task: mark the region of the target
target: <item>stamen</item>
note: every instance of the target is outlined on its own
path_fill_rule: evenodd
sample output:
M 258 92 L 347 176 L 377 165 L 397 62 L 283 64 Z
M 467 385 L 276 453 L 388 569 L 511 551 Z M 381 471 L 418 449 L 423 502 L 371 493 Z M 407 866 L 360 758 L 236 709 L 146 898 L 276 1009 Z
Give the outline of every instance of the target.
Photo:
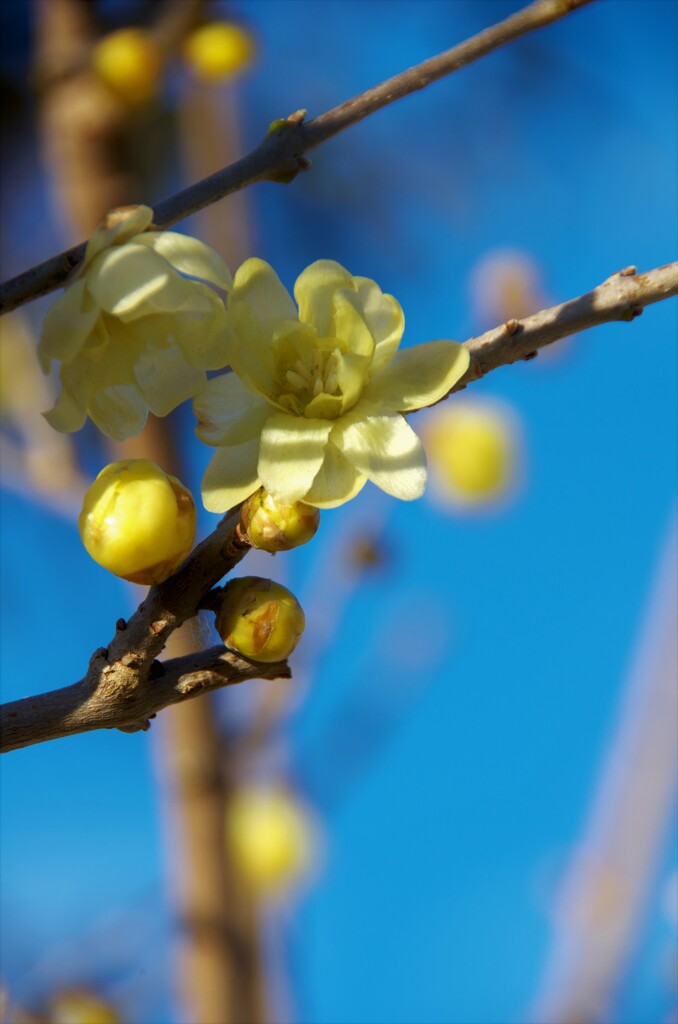
M 335 393 L 338 388 L 338 375 L 336 371 L 332 371 L 326 376 L 324 388 L 325 393 L 330 395 Z
M 288 370 L 286 373 L 286 379 L 291 386 L 296 389 L 303 390 L 308 385 L 309 381 L 293 370 Z
M 305 380 L 307 384 L 310 384 L 312 380 L 312 376 L 311 372 L 307 366 L 303 363 L 301 359 L 298 359 L 294 365 L 294 370 Z
M 315 398 L 323 392 L 323 381 L 319 375 L 315 380 L 313 387 L 313 392 Z

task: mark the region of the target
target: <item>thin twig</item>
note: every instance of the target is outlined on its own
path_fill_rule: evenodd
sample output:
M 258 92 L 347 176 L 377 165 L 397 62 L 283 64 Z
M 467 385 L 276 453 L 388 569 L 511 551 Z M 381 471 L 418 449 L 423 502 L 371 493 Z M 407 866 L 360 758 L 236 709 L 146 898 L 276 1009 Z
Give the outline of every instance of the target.
M 629 322 L 640 316 L 647 305 L 678 295 L 678 261 L 640 274 L 632 265 L 614 274 L 600 285 L 586 294 L 519 320 L 513 319 L 465 343 L 471 355 L 471 363 L 466 373 L 451 391 L 458 391 L 498 367 L 533 358 L 539 349 L 565 337 L 608 322 L 623 321 Z
M 454 72 L 513 40 L 557 20 L 592 0 L 537 0 L 526 7 L 464 42 L 397 75 L 345 102 L 305 124 L 302 111 L 284 121 L 245 157 L 160 203 L 154 207 L 154 223 L 160 228 L 166 228 L 230 194 L 262 180 L 286 180 L 308 166 L 302 155 L 384 107 Z M 82 243 L 25 271 L 0 286 L 0 315 L 61 286 L 83 258 L 86 243 Z
M 0 724 L 5 725 L 0 751 L 103 726 L 131 730 L 147 728 L 149 706 L 153 711 L 177 701 L 165 700 L 156 706 L 152 703 L 158 682 L 150 678 L 151 667 L 173 631 L 205 605 L 205 598 L 215 584 L 233 568 L 249 550 L 236 529 L 238 508 L 223 519 L 215 531 L 199 545 L 173 577 L 152 589 L 127 624 L 120 624 L 110 645 L 93 653 L 86 679 L 64 690 L 0 707 Z M 635 267 L 627 267 L 584 295 L 519 321 L 514 320 L 465 343 L 471 352 L 471 366 L 454 391 L 496 369 L 530 357 L 532 353 L 558 339 L 607 322 L 634 320 L 645 306 L 678 294 L 678 262 L 637 275 Z M 87 702 L 88 724 L 81 728 L 65 727 L 58 714 L 60 693 L 71 711 L 78 696 Z M 15 720 L 6 718 L 8 707 L 22 707 L 22 743 L 13 742 Z M 285 674 L 286 666 L 258 666 L 259 677 Z M 47 710 L 32 727 L 29 714 L 39 712 L 41 707 Z M 92 706 L 97 707 L 105 721 L 92 718 Z M 114 710 L 106 711 L 110 702 Z

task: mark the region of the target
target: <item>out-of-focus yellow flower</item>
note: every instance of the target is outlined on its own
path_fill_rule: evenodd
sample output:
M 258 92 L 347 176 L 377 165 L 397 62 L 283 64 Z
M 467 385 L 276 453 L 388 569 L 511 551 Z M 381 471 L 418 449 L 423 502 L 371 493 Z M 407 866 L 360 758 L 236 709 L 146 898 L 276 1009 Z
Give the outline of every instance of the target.
M 53 428 L 70 433 L 81 428 L 87 416 L 108 436 L 120 441 L 141 431 L 149 410 L 162 417 L 182 402 L 194 396 L 206 380 L 205 370 L 222 368 L 228 360 L 223 351 L 225 312 L 222 299 L 203 280 L 227 291 L 232 279 L 225 262 L 209 247 L 196 239 L 176 233 L 144 230 L 151 224 L 152 210 L 144 205 L 112 211 L 90 238 L 82 270 L 47 312 L 38 349 L 44 372 L 48 372 L 54 360 L 60 360 L 61 391 L 53 409 L 44 415 Z M 187 279 L 183 273 L 202 280 Z
M 183 561 L 191 550 L 196 530 L 196 509 L 191 493 L 178 479 L 165 473 L 153 462 L 143 459 L 131 459 L 110 464 L 102 470 L 86 493 L 79 519 L 80 536 L 86 549 L 93 559 L 114 574 L 135 583 L 149 585 L 166 580 Z
M 184 54 L 196 76 L 210 83 L 217 82 L 233 77 L 247 68 L 252 62 L 255 52 L 254 38 L 246 29 L 235 23 L 221 21 L 206 24 L 198 28 L 189 35 L 184 46 Z
M 313 830 L 308 812 L 285 788 L 268 786 L 242 786 L 229 801 L 226 816 L 226 844 L 238 871 L 260 897 L 270 896 L 292 885 L 310 867 L 313 850 Z
M 270 663 L 285 660 L 296 648 L 305 627 L 305 618 L 303 610 L 295 597 L 287 588 L 266 578 L 248 576 L 232 580 L 225 586 L 222 604 L 216 618 L 216 628 L 225 645 L 255 661 Z
M 228 359 L 235 373 L 211 380 L 195 401 L 198 437 L 217 448 L 203 480 L 203 500 L 208 510 L 221 512 L 246 498 L 262 484 L 278 501 L 290 503 L 300 500 L 320 508 L 336 507 L 356 496 L 368 478 L 392 496 L 407 500 L 420 497 L 425 487 L 426 469 L 422 443 L 401 414 L 434 403 L 444 395 L 464 373 L 470 361 L 466 348 L 452 341 L 435 341 L 397 352 L 404 327 L 403 311 L 397 301 L 368 279 L 351 275 L 335 261 L 318 261 L 307 268 L 296 281 L 294 292 L 299 310 L 271 267 L 260 259 L 249 259 L 237 270 L 228 308 Z
M 50 1000 L 51 1018 L 54 1024 L 119 1024 L 121 1018 L 113 1007 L 97 996 L 85 990 L 76 989 L 57 992 Z
M 431 413 L 423 429 L 423 434 L 429 461 L 433 491 L 445 502 L 461 507 L 473 508 L 491 503 L 504 496 L 515 483 L 518 463 L 519 445 L 515 419 L 501 403 L 467 399 L 442 406 Z
M 92 53 L 92 65 L 99 79 L 121 100 L 131 106 L 136 106 L 148 102 L 155 92 L 162 67 L 162 61 L 157 47 L 148 32 L 140 28 L 129 27 L 115 31 L 105 36 L 96 44 Z

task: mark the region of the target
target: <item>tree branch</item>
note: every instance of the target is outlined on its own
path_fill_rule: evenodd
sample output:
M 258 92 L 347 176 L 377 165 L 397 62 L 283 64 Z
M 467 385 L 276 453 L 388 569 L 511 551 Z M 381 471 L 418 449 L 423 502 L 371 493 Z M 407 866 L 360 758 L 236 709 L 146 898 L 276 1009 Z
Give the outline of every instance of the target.
M 108 677 L 100 676 L 93 689 L 89 673 L 85 678 L 68 687 L 3 705 L 0 709 L 2 736 L 1 751 L 6 752 L 36 743 L 103 728 L 115 728 L 130 732 L 148 728 L 151 719 L 162 709 L 219 688 L 255 678 L 289 678 L 290 672 L 286 662 L 264 664 L 251 662 L 220 645 L 199 653 L 154 663 L 148 679 L 130 692 L 110 684 L 115 672 L 114 666 Z
M 618 321 L 631 321 L 640 315 L 646 306 L 678 294 L 678 261 L 637 275 L 635 267 L 631 266 L 613 275 L 592 291 L 568 301 L 519 320 L 512 320 L 464 343 L 471 354 L 470 367 L 452 391 L 458 391 L 498 367 L 533 358 L 539 349 L 565 337 L 598 325 Z
M 120 619 L 110 645 L 93 653 L 86 678 L 68 688 L 0 706 L 0 753 L 42 741 L 103 727 L 132 731 L 148 728 L 148 718 L 165 707 L 211 689 L 253 678 L 289 677 L 287 664 L 257 665 L 221 648 L 159 664 L 155 661 L 174 629 L 211 603 L 208 596 L 214 587 L 245 555 L 249 547 L 238 530 L 238 507 L 227 514 L 215 530 L 193 552 L 174 576 L 152 589 L 127 624 Z M 647 305 L 678 294 L 678 262 L 637 275 L 635 266 L 625 268 L 588 293 L 518 321 L 514 319 L 465 343 L 471 354 L 470 369 L 453 390 L 459 390 L 498 367 L 530 358 L 539 349 L 564 337 L 606 322 L 634 320 Z
M 421 89 L 527 33 L 557 20 L 592 0 L 537 0 L 528 6 L 455 47 L 393 77 L 330 110 L 306 124 L 302 124 L 304 112 L 299 112 L 284 121 L 245 157 L 162 202 L 154 207 L 154 224 L 159 228 L 166 228 L 229 194 L 262 180 L 286 180 L 307 166 L 303 154 L 391 103 Z M 86 243 L 82 243 L 25 271 L 0 286 L 0 315 L 61 286 L 82 260 Z

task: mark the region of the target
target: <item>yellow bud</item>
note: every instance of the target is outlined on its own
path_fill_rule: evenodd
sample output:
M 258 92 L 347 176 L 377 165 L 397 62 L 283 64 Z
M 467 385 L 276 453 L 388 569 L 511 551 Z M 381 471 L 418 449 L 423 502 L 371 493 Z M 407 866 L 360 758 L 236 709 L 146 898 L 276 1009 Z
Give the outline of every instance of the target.
M 226 814 L 226 838 L 227 848 L 240 874 L 261 897 L 290 886 L 310 865 L 313 845 L 312 828 L 308 814 L 289 792 L 279 787 L 247 786 L 239 789 L 229 802 Z
M 304 612 L 293 594 L 281 585 L 259 577 L 250 576 L 233 580 L 226 585 L 221 607 L 216 618 L 216 627 L 225 645 L 252 660 L 267 663 L 284 660 L 294 651 L 301 637 L 305 624 Z
M 132 459 L 113 463 L 104 468 L 86 493 L 79 519 L 80 536 L 85 547 L 94 560 L 116 575 L 135 583 L 150 585 L 167 579 L 185 559 L 192 547 L 196 526 L 196 509 L 191 493 L 175 477 L 167 475 L 153 462 L 143 459 Z
M 120 1019 L 115 1009 L 98 997 L 87 991 L 78 989 L 60 991 L 50 999 L 51 1016 L 54 1024 L 119 1024 Z
M 92 65 L 99 78 L 122 100 L 132 106 L 143 104 L 149 100 L 155 91 L 162 66 L 160 54 L 151 36 L 141 28 L 124 28 L 111 33 L 102 38 L 94 48 L 92 56 Z
M 297 502 L 290 505 L 279 502 L 262 487 L 242 505 L 240 520 L 240 528 L 253 547 L 273 553 L 288 550 L 306 543 L 314 536 L 319 526 L 320 516 L 319 510 L 302 502 Z
M 247 68 L 252 61 L 255 51 L 254 39 L 249 32 L 237 24 L 225 22 L 211 22 L 197 29 L 190 34 L 184 46 L 185 56 L 197 77 L 211 83 L 230 78 Z
M 490 502 L 504 493 L 514 480 L 516 467 L 516 439 L 513 421 L 501 408 L 490 403 L 472 401 L 455 403 L 453 399 L 449 407 L 442 408 L 431 416 L 425 429 L 426 448 L 433 482 L 439 494 L 462 505 L 471 506 Z

